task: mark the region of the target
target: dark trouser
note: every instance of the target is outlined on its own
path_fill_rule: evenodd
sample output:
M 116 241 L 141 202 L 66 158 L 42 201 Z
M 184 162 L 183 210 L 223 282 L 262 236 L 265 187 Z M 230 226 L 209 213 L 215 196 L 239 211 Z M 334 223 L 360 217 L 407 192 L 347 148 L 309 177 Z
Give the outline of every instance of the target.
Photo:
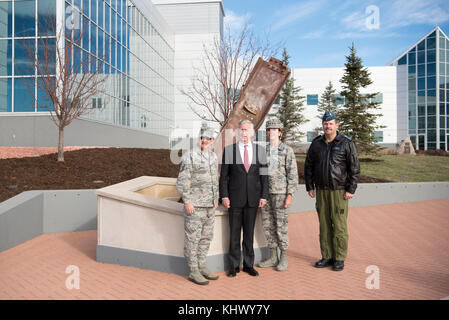
M 332 259 L 342 261 L 346 260 L 348 247 L 348 230 L 347 226 L 348 206 L 348 201 L 343 198 L 345 190 L 316 190 L 316 208 L 318 213 L 320 232 L 320 245 L 322 258 L 327 259 Z
M 257 207 L 246 207 L 240 208 L 234 208 L 232 207 L 228 210 L 229 214 L 230 236 L 230 247 L 229 251 L 230 263 L 230 269 L 240 267 L 241 253 L 241 245 L 240 247 L 241 231 L 243 226 L 243 267 L 253 267 L 254 261 L 254 251 L 253 247 L 254 231 L 257 209 Z

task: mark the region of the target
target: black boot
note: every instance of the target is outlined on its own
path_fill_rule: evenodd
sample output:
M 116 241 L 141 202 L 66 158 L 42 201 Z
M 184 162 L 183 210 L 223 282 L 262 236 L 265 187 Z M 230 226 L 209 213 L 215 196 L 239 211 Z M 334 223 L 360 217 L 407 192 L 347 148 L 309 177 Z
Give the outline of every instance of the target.
M 314 266 L 317 268 L 324 268 L 329 266 L 333 264 L 333 260 L 331 259 L 324 259 L 324 258 L 316 262 Z
M 333 266 L 333 270 L 336 271 L 342 271 L 344 268 L 344 261 L 340 261 L 336 260 Z

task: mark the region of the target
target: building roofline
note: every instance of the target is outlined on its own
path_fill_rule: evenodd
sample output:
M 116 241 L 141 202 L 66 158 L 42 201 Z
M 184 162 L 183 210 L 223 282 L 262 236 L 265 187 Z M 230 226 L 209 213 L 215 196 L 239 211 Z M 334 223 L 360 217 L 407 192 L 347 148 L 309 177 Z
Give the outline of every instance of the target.
M 225 12 L 222 0 L 151 0 L 153 4 L 158 5 L 168 5 L 185 4 L 189 4 L 208 3 L 220 3 L 220 6 L 223 16 L 225 16 Z
M 437 30 L 438 30 L 447 38 L 448 38 L 444 32 L 443 32 L 439 26 L 434 27 L 432 30 L 422 37 L 412 45 L 408 47 L 408 48 L 395 58 L 388 63 L 387 65 L 392 65 L 406 54 L 414 47 L 427 37 L 432 33 Z

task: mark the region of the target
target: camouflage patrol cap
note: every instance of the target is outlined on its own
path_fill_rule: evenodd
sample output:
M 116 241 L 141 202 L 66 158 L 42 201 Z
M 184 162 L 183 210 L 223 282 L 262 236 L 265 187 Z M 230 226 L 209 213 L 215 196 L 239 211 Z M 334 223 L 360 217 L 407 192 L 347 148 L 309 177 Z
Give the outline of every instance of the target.
M 200 138 L 203 137 L 211 139 L 214 139 L 215 137 L 215 132 L 212 128 L 208 127 L 202 127 L 200 131 Z
M 335 113 L 331 111 L 326 111 L 323 116 L 322 120 L 323 122 L 330 121 L 336 119 L 336 120 L 338 119 Z
M 279 119 L 275 118 L 267 120 L 266 125 L 266 129 L 282 129 L 283 127 L 283 125 Z

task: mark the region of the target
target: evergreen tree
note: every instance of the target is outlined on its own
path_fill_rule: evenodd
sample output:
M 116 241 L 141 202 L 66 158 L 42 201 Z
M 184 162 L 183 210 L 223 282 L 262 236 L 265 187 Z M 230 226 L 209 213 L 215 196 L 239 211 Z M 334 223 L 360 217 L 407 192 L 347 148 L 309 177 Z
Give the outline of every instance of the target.
M 333 86 L 332 82 L 330 81 L 324 92 L 322 93 L 318 103 L 317 110 L 318 113 L 317 118 L 319 118 L 321 122 L 323 116 L 326 111 L 333 111 L 338 117 L 338 105 L 336 104 L 339 99 L 335 95 L 336 90 Z M 319 126 L 314 129 L 313 139 L 314 138 L 322 133 L 322 126 Z
M 351 137 L 360 152 L 371 153 L 375 153 L 381 149 L 374 136 L 374 130 L 386 127 L 376 125 L 376 119 L 381 115 L 373 112 L 380 108 L 380 103 L 374 100 L 378 93 L 362 94 L 359 89 L 368 87 L 372 82 L 369 71 L 362 64 L 361 58 L 356 55 L 354 43 L 350 49 L 350 54 L 346 56 L 345 71 L 341 81 L 343 90 L 341 94 L 345 99 L 345 104 L 338 113 L 340 123 L 339 130 L 341 133 Z
M 321 121 L 323 114 L 327 111 L 332 111 L 338 116 L 339 109 L 337 104 L 338 98 L 334 96 L 336 91 L 331 81 L 329 81 L 329 83 L 319 100 L 317 109 L 318 113 L 318 117 Z
M 283 125 L 281 140 L 283 142 L 291 142 L 299 140 L 298 139 L 306 133 L 300 131 L 299 127 L 307 121 L 303 115 L 305 97 L 299 95 L 301 88 L 299 87 L 295 87 L 294 82 L 295 81 L 293 77 L 289 77 L 281 91 L 280 96 L 280 105 L 276 108 L 274 113 L 269 115 L 279 119 Z M 290 57 L 288 54 L 286 49 L 284 47 L 283 56 L 283 62 L 288 66 Z

